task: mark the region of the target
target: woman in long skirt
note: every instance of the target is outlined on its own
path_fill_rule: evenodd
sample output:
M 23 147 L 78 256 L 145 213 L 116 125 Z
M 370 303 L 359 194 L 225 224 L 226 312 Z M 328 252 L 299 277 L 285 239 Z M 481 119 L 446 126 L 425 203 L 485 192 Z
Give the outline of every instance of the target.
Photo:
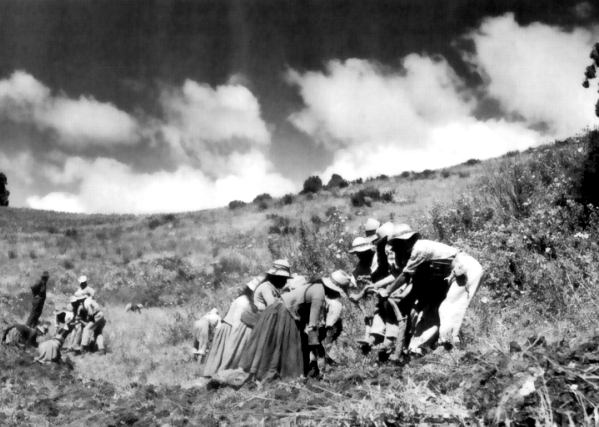
M 247 329 L 247 327 L 241 323 L 241 316 L 246 307 L 250 306 L 253 292 L 257 284 L 256 278 L 240 289 L 240 296 L 232 302 L 226 316 L 223 320 L 213 339 L 212 345 L 207 357 L 205 366 L 203 376 L 212 376 L 218 371 L 224 369 L 229 369 L 232 361 L 232 340 L 235 331 L 235 339 L 238 344 L 244 338 L 244 334 L 237 338 L 240 323 Z
M 241 360 L 240 366 L 244 371 L 253 375 L 257 380 L 280 378 L 307 376 L 311 358 L 317 360 L 320 355 L 321 346 L 318 326 L 323 317 L 325 304 L 325 297 L 333 298 L 346 297 L 346 292 L 351 282 L 351 277 L 345 272 L 338 270 L 331 275 L 318 281 L 306 284 L 282 295 L 282 301 L 278 301 L 267 308 L 254 328 L 247 347 Z

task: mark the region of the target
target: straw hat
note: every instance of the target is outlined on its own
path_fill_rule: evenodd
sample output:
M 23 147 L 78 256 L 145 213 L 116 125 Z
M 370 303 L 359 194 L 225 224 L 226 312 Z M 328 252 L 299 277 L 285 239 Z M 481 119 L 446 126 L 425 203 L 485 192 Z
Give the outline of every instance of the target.
M 290 267 L 289 262 L 285 259 L 280 259 L 282 260 L 277 260 L 273 262 L 271 269 L 267 271 L 267 274 L 275 276 L 290 278 L 292 277 L 290 273 Z
M 350 286 L 352 282 L 352 277 L 343 270 L 337 270 L 328 277 L 322 278 L 322 281 L 325 286 L 339 293 L 344 297 L 347 297 L 347 290 Z
M 80 276 L 78 280 L 80 285 L 81 284 L 87 282 L 87 276 L 83 275 L 81 276 Z
M 352 253 L 359 253 L 371 250 L 374 248 L 367 238 L 361 237 L 356 237 L 352 243 L 352 249 L 347 252 Z
M 380 226 L 381 225 L 379 221 L 373 218 L 369 218 L 366 223 L 365 226 L 365 231 L 368 232 L 373 232 L 377 230 Z
M 393 232 L 395 228 L 394 224 L 390 222 L 387 222 L 382 225 L 376 230 L 376 234 L 371 237 L 372 239 L 372 244 L 374 245 L 378 245 L 384 238 L 388 238 Z
M 407 240 L 415 235 L 419 237 L 419 233 L 412 230 L 408 224 L 398 224 L 394 229 L 388 239 L 389 241 L 396 240 Z
M 256 287 L 260 284 L 261 280 L 260 277 L 255 277 L 249 281 L 245 286 L 249 288 L 252 292 L 255 291 Z

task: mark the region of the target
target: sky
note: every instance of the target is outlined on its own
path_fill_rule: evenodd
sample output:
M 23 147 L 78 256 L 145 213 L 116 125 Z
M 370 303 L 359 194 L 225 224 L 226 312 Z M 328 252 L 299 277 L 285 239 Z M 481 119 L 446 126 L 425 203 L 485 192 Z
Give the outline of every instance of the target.
M 149 213 L 190 211 L 224 206 L 233 200 L 251 201 L 258 194 L 277 196 L 300 191 L 307 176 L 318 175 L 326 183 L 334 172 L 347 179 L 453 166 L 472 158 L 484 159 L 568 137 L 599 124 L 593 112 L 598 93 L 581 87 L 593 43 L 599 42 L 599 7 L 592 1 L 544 0 L 151 0 L 0 0 L 0 170 L 7 175 L 11 206 L 84 213 Z

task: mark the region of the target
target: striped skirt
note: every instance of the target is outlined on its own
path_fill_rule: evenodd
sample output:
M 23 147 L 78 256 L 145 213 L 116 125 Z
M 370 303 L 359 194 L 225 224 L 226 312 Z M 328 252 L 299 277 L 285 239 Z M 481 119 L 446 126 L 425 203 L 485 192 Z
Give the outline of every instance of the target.
M 217 330 L 213 339 L 210 350 L 206 359 L 203 376 L 211 376 L 216 373 L 219 369 L 223 369 L 223 357 L 225 353 L 226 343 L 231 333 L 232 326 L 227 323 L 222 322 Z
M 266 377 L 272 378 L 277 377 L 283 378 L 298 377 L 306 374 L 305 370 L 308 366 L 309 355 L 306 336 L 301 333 L 296 322 L 282 302 L 278 301 L 266 308 L 252 332 L 246 349 L 240 361 L 240 366 L 244 371 L 255 375 L 256 379 L 261 380 Z

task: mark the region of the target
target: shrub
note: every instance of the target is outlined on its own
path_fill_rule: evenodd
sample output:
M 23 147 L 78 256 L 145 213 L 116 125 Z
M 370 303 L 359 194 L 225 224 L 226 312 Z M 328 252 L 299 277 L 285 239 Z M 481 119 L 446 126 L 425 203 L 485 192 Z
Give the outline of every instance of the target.
M 78 237 L 78 233 L 77 229 L 71 228 L 65 230 L 64 235 L 69 238 L 73 239 L 77 239 Z
M 443 170 L 441 174 L 443 178 L 449 178 L 451 176 L 451 172 L 447 170 Z
M 321 190 L 323 185 L 321 180 L 320 177 L 316 176 L 311 176 L 303 182 L 303 189 L 301 193 L 302 194 L 316 193 L 320 191 Z
M 347 181 L 337 174 L 333 174 L 326 186 L 327 189 L 344 188 L 348 186 L 349 185 L 348 181 Z
M 469 166 L 473 166 L 478 164 L 481 163 L 481 160 L 472 158 L 463 163 L 465 165 Z
M 510 157 L 514 157 L 520 154 L 520 152 L 516 150 L 511 150 L 513 151 L 509 151 L 502 156 L 505 157 L 509 158 Z
M 75 268 L 75 264 L 70 260 L 68 259 L 66 259 L 61 262 L 61 265 L 64 269 L 69 270 Z
M 269 229 L 269 234 L 292 234 L 296 231 L 295 227 L 292 227 L 290 218 L 289 218 L 275 214 L 269 214 L 266 218 L 273 221 L 273 225 Z
M 267 210 L 269 208 L 269 204 L 264 200 L 263 200 L 258 203 L 258 209 L 261 211 Z
M 409 178 L 411 173 L 409 171 L 405 171 L 400 174 L 401 179 L 402 178 Z
M 470 176 L 470 172 L 466 171 L 461 171 L 457 173 L 460 178 L 466 178 Z
M 256 204 L 260 204 L 261 202 L 265 202 L 271 200 L 273 200 L 272 199 L 271 195 L 267 193 L 263 193 L 263 194 L 258 195 L 253 199 L 252 203 Z
M 33 259 L 37 259 L 38 257 L 37 253 L 32 249 L 29 254 L 30 258 Z
M 357 207 L 367 206 L 371 206 L 373 201 L 379 201 L 387 203 L 393 202 L 394 198 L 394 191 L 392 190 L 382 193 L 377 189 L 373 187 L 368 187 L 350 195 L 350 199 L 352 206 Z
M 15 259 L 19 256 L 18 255 L 16 251 L 11 249 L 11 250 L 8 251 L 8 258 L 11 259 Z
M 414 173 L 411 178 L 412 180 L 427 179 L 434 179 L 436 175 L 436 173 L 434 170 L 426 169 L 421 172 L 417 173 Z
M 246 204 L 246 203 L 242 201 L 238 200 L 233 200 L 235 201 L 231 201 L 228 206 L 230 210 L 233 210 L 241 208 L 247 205 Z
M 170 223 L 174 225 L 176 224 L 177 220 L 176 216 L 174 214 L 170 213 L 171 214 L 165 214 L 163 215 L 150 217 L 148 224 L 148 227 L 152 230 L 153 230 L 160 226 Z
M 295 197 L 294 195 L 289 193 L 290 194 L 287 194 L 282 197 L 282 201 L 283 205 L 290 205 L 294 203 Z
M 359 178 L 355 180 L 350 183 L 358 185 L 363 183 L 364 182 L 362 178 Z

